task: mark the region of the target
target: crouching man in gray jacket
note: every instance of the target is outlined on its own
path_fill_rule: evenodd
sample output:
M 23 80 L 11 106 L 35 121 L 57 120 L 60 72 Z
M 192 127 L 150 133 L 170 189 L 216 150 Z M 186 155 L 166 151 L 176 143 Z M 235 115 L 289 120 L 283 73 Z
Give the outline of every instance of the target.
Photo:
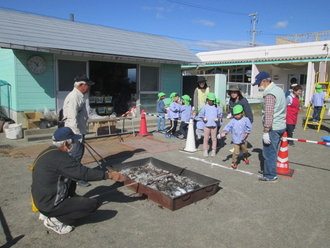
M 117 172 L 105 172 L 101 170 L 93 169 L 84 166 L 78 162 L 68 154 L 72 148 L 72 142 L 82 137 L 76 134 L 68 127 L 63 127 L 56 130 L 53 135 L 53 145 L 41 152 L 35 161 L 34 166 L 32 180 L 32 195 L 34 203 L 40 212 L 39 219 L 44 219 L 44 225 L 48 228 L 59 234 L 65 234 L 71 232 L 73 229 L 72 223 L 77 220 L 90 214 L 97 210 L 99 205 L 96 199 L 91 199 L 87 197 L 78 196 L 75 192 L 77 183 L 73 180 L 80 180 L 95 181 L 108 179 L 112 179 L 118 181 L 123 181 L 124 178 Z

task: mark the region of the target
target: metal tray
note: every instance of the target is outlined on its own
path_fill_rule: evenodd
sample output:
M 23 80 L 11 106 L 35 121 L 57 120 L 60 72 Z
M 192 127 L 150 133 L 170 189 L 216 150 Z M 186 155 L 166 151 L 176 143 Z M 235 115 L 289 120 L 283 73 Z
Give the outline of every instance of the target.
M 179 196 L 172 197 L 163 193 L 159 191 L 143 185 L 138 183 L 127 187 L 141 195 L 145 195 L 151 200 L 155 202 L 164 207 L 173 211 L 181 208 L 190 204 L 209 197 L 213 195 L 218 191 L 218 186 L 221 180 L 214 179 L 195 172 L 190 171 L 184 168 L 179 167 L 157 159 L 150 157 L 144 159 L 118 164 L 108 168 L 114 170 L 118 172 L 125 168 L 142 166 L 150 164 L 158 168 L 172 172 L 177 175 L 184 176 L 189 178 L 199 184 L 204 185 L 199 188 L 188 193 L 183 194 Z M 136 182 L 125 176 L 124 185 L 131 184 Z

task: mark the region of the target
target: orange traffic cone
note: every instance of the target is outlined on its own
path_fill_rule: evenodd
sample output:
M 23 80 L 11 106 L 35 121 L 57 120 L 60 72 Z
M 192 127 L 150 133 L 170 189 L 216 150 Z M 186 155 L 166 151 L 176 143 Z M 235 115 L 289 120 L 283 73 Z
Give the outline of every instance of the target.
M 137 135 L 140 136 L 148 136 L 153 134 L 148 133 L 147 129 L 146 118 L 146 114 L 144 110 L 142 110 L 141 115 L 140 127 L 139 132 Z
M 291 170 L 289 167 L 288 154 L 288 145 L 287 132 L 284 132 L 281 142 L 280 149 L 278 153 L 277 164 L 277 173 L 279 176 L 288 177 L 292 177 L 294 170 Z

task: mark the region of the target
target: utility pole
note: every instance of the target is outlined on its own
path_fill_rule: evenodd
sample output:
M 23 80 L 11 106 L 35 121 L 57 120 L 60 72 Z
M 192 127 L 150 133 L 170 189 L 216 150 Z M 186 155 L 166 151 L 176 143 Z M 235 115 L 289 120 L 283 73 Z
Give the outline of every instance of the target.
M 256 36 L 259 32 L 259 30 L 256 30 L 256 25 L 258 21 L 257 16 L 258 13 L 256 12 L 257 13 L 253 13 L 248 16 L 252 17 L 251 21 L 252 23 L 252 30 L 249 30 L 249 32 L 251 33 L 252 43 L 251 41 L 251 46 L 254 47 L 256 46 L 255 41 Z

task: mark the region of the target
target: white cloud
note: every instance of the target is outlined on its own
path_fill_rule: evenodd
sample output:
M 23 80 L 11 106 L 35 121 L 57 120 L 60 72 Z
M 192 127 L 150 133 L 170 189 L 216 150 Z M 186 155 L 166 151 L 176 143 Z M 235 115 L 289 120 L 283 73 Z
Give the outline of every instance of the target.
M 286 28 L 288 24 L 288 21 L 281 21 L 275 24 L 277 25 L 273 26 L 276 28 Z
M 211 21 L 203 20 L 199 19 L 201 20 L 194 20 L 194 23 L 198 23 L 204 26 L 215 26 L 215 23 Z
M 158 13 L 156 14 L 156 18 L 160 19 L 163 18 L 162 14 Z

